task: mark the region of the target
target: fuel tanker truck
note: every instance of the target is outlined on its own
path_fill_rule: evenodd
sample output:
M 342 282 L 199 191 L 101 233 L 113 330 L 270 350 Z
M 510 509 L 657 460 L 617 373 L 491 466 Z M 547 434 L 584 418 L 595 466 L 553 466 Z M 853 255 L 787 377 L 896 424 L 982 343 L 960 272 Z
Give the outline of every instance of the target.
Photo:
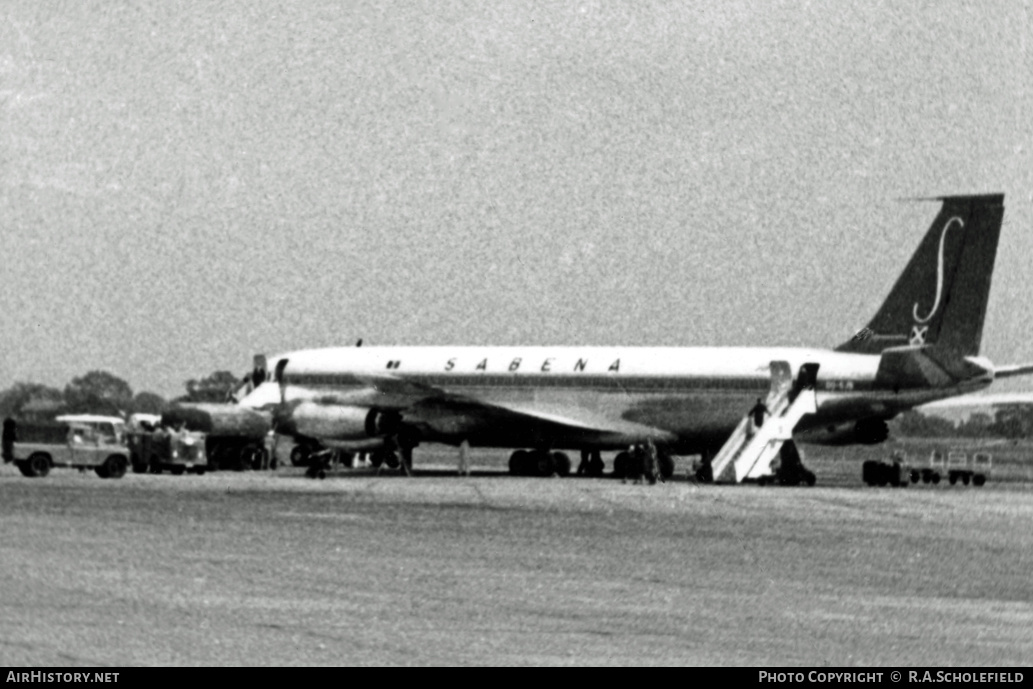
M 181 403 L 162 413 L 161 426 L 203 434 L 205 450 L 209 470 L 275 469 L 275 457 L 271 456 L 268 438 L 271 432 L 271 420 L 260 412 L 231 403 Z

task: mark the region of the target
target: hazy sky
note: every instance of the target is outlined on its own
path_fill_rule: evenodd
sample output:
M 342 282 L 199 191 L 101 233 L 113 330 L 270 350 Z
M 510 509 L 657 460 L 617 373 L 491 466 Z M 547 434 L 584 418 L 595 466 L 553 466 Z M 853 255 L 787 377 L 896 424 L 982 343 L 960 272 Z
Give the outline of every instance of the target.
M 998 363 L 1033 362 L 1030 268 L 1033 252 L 1033 24 L 1029 2 L 456 2 L 61 2 L 8 0 L 0 5 L 0 389 L 20 379 L 60 386 L 91 369 L 108 369 L 141 390 L 180 395 L 184 380 L 224 368 L 243 374 L 255 353 L 365 341 L 371 344 L 836 345 L 862 326 L 875 311 L 938 210 L 937 204 L 900 203 L 898 197 L 1004 192 L 1006 211 L 982 351 Z

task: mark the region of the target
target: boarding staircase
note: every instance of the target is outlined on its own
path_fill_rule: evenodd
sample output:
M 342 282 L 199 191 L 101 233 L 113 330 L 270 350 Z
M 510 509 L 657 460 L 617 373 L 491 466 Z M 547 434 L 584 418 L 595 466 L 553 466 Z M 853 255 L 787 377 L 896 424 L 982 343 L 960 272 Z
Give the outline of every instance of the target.
M 772 474 L 771 464 L 785 442 L 792 439 L 793 429 L 804 415 L 816 412 L 815 382 L 818 364 L 804 364 L 801 368 L 799 377 L 794 384 L 790 363 L 783 361 L 770 361 L 771 382 L 765 405 L 770 413 L 760 428 L 756 428 L 751 415 L 747 414 L 711 462 L 712 475 L 715 482 L 733 482 L 740 483 L 746 480 L 764 479 Z

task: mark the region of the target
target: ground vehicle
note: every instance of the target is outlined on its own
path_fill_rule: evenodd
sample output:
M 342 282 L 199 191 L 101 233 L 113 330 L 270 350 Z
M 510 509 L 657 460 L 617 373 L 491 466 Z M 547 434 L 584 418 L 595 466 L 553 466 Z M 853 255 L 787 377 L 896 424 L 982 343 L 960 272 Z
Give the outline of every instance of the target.
M 197 404 L 189 405 L 176 405 L 162 414 L 161 425 L 167 428 L 178 428 L 204 437 L 205 454 L 210 470 L 234 470 L 275 468 L 270 448 L 271 440 L 268 421 L 249 410 L 241 410 L 235 405 Z M 232 408 L 231 413 L 226 411 L 227 407 Z
M 29 477 L 42 477 L 47 475 L 52 467 L 59 466 L 83 469 L 93 468 L 101 478 L 122 478 L 129 464 L 128 449 L 124 444 L 124 434 L 118 424 L 114 424 L 109 417 L 97 417 L 77 420 L 82 417 L 66 416 L 52 422 L 16 422 L 14 426 L 15 439 L 11 447 L 11 457 L 23 475 Z
M 61 423 L 74 423 L 84 425 L 92 429 L 95 434 L 109 442 L 124 444 L 126 429 L 126 423 L 121 417 L 86 414 L 56 416 L 55 421 Z
M 920 468 L 916 467 L 910 470 L 910 479 L 913 484 L 918 482 L 938 484 L 945 473 L 947 464 L 946 459 L 942 451 L 933 449 L 930 453 L 929 462 L 927 467 Z
M 888 485 L 896 487 L 906 487 L 910 478 L 914 478 L 915 472 L 910 467 L 907 455 L 903 450 L 894 450 L 889 461 L 873 460 L 865 461 L 862 466 L 862 479 L 867 485 L 884 487 Z
M 208 467 L 205 434 L 191 431 L 168 431 L 160 429 L 153 432 L 134 432 L 129 434 L 128 439 L 132 467 L 135 473 L 161 473 L 165 469 L 176 475 L 180 475 L 189 470 L 199 475 L 204 473 Z
M 930 452 L 928 467 L 912 468 L 910 472 L 910 479 L 913 484 L 918 482 L 938 484 L 942 478 L 946 477 L 952 486 L 960 480 L 965 486 L 971 481 L 974 486 L 983 486 L 990 474 L 992 462 L 992 457 L 989 453 L 979 452 L 975 453 L 970 457 L 964 452 L 960 450 L 949 450 L 946 455 L 942 450 L 935 449 Z
M 964 452 L 956 451 L 951 451 L 948 456 L 947 467 L 947 474 L 950 484 L 954 485 L 960 480 L 964 485 L 968 485 L 970 481 L 976 487 L 984 485 L 990 473 L 992 461 L 992 456 L 988 453 L 979 452 L 975 453 L 969 458 Z

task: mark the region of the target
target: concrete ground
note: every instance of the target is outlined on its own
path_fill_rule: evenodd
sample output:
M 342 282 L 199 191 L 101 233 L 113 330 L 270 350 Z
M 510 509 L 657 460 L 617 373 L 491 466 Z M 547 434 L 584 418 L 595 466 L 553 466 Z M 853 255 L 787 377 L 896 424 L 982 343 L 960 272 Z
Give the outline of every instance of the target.
M 862 488 L 857 457 L 807 455 L 820 480 L 818 488 L 703 487 L 682 479 L 656 486 L 626 485 L 611 479 L 512 478 L 502 473 L 504 453 L 474 452 L 474 477 L 449 476 L 453 451 L 419 448 L 415 479 L 343 470 L 322 481 L 306 479 L 301 469 L 172 477 L 130 474 L 118 481 L 60 469 L 43 479 L 25 479 L 10 465 L 0 467 L 0 665 L 524 665 L 528 664 L 845 665 L 1030 665 L 1033 655 L 1033 485 L 1019 477 L 975 488 L 918 486 L 903 490 Z

